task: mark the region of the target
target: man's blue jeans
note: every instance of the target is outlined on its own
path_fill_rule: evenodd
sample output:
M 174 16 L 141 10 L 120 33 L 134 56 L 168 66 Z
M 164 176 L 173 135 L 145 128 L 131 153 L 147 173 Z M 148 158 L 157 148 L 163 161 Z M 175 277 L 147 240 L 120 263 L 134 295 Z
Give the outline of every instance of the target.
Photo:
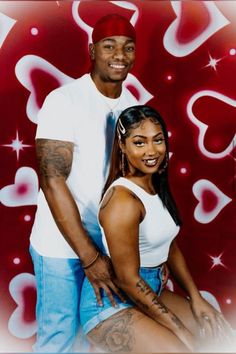
M 71 259 L 44 257 L 40 255 L 30 245 L 30 253 L 33 261 L 36 280 L 37 293 L 36 317 L 38 324 L 37 337 L 36 342 L 33 347 L 34 352 L 47 353 L 56 353 L 69 352 L 73 351 L 73 347 L 79 326 L 79 305 L 81 288 L 84 276 L 84 272 L 78 259 Z M 80 349 L 85 352 L 85 343 L 83 348 Z

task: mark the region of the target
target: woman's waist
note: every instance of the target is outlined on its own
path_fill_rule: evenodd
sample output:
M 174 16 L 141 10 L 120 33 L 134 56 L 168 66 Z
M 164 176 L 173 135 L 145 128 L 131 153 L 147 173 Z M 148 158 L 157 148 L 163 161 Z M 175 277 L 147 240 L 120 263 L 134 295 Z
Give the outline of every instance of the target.
M 139 274 L 144 280 L 148 281 L 149 279 L 152 281 L 156 282 L 161 281 L 162 277 L 162 271 L 164 263 L 161 264 L 156 266 L 148 267 L 143 267 L 143 266 L 139 268 Z

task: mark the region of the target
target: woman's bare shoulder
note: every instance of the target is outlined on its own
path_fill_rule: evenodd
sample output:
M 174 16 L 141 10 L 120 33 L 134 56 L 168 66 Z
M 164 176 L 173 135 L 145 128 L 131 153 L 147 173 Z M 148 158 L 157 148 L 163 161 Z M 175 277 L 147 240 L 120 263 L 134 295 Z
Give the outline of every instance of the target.
M 119 215 L 121 214 L 125 216 L 125 215 L 134 216 L 138 214 L 144 217 L 145 211 L 144 207 L 141 201 L 132 191 L 125 187 L 121 186 L 112 186 L 105 195 L 101 204 L 99 214 L 99 218 L 103 218 L 105 215 L 110 217 L 114 214 Z

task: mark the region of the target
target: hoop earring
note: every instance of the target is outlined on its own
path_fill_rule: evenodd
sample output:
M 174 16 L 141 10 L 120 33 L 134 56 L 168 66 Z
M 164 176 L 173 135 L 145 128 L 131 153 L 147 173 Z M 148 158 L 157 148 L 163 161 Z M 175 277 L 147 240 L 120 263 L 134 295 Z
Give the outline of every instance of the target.
M 165 163 L 163 167 L 157 171 L 159 172 L 157 173 L 162 174 L 164 172 L 168 165 L 168 159 L 167 152 L 165 158 Z
M 122 175 L 124 178 L 126 174 L 125 169 L 125 156 L 123 152 L 121 154 L 121 169 Z

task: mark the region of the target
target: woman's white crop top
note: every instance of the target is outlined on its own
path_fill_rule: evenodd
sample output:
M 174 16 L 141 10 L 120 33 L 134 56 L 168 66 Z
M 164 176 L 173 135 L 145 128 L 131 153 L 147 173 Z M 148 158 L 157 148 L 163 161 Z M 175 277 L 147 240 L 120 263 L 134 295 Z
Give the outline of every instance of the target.
M 179 226 L 176 225 L 169 212 L 163 205 L 162 201 L 158 195 L 152 195 L 148 193 L 142 188 L 133 182 L 125 178 L 121 177 L 112 183 L 108 190 L 115 186 L 123 186 L 132 191 L 140 200 L 143 203 L 146 213 L 145 217 L 139 226 L 139 240 L 140 262 L 140 266 L 145 267 L 154 267 L 166 261 L 168 257 L 169 250 L 171 242 L 175 238 L 179 231 Z M 109 255 L 109 251 L 103 229 L 102 230 L 103 243 L 108 255 Z

